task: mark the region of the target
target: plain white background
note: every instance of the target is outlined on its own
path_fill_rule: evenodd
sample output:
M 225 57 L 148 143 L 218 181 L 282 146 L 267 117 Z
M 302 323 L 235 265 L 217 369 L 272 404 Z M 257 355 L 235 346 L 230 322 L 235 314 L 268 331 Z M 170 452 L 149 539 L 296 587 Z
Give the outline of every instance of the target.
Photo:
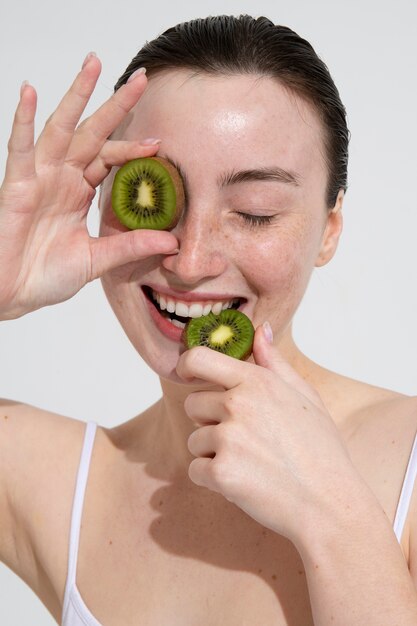
M 417 265 L 416 141 L 417 81 L 416 70 L 417 12 L 414 0 L 376 1 L 293 0 L 289 2 L 204 0 L 197 3 L 161 0 L 150 9 L 145 3 L 129 0 L 73 1 L 69 3 L 47 0 L 40 3 L 23 0 L 4 4 L 0 10 L 2 85 L 0 127 L 0 171 L 4 169 L 7 139 L 21 81 L 27 79 L 39 89 L 37 125 L 38 132 L 74 76 L 88 51 L 95 50 L 103 62 L 103 71 L 89 113 L 111 94 L 114 83 L 143 43 L 180 21 L 222 13 L 265 15 L 305 36 L 328 65 L 346 106 L 352 135 L 348 194 L 345 203 L 345 230 L 340 248 L 331 264 L 315 273 L 295 322 L 295 334 L 302 349 L 312 358 L 327 367 L 347 375 L 413 395 L 417 393 L 416 269 Z M 0 325 L 0 395 L 33 404 L 84 420 L 95 419 L 106 427 L 131 418 L 159 397 L 159 382 L 129 344 L 107 304 L 97 280 L 70 301 Z M 34 624 L 44 626 L 55 623 L 29 588 L 7 569 L 0 565 L 0 623 L 9 626 Z M 93 205 L 90 217 L 92 233 L 97 230 L 97 209 Z

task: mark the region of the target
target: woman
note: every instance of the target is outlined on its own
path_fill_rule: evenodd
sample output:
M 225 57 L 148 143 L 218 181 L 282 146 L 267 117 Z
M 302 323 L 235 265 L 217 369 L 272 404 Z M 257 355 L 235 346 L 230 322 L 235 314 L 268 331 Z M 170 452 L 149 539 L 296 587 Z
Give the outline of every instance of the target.
M 291 335 L 291 322 L 314 267 L 328 263 L 336 250 L 342 226 L 341 212 L 346 183 L 348 133 L 343 106 L 328 71 L 307 42 L 288 29 L 262 19 L 220 17 L 180 24 L 143 48 L 118 82 L 114 96 L 76 129 L 100 72 L 100 61 L 91 54 L 33 148 L 34 89 L 24 84 L 12 133 L 6 175 L 1 191 L 0 235 L 1 253 L 0 309 L 2 319 L 16 318 L 34 309 L 68 299 L 88 282 L 101 275 L 107 297 L 133 345 L 161 379 L 163 398 L 141 415 L 111 430 L 5 400 L 2 404 L 0 469 L 1 559 L 33 588 L 57 621 L 67 626 L 160 624 L 389 625 L 411 626 L 417 619 L 416 503 L 411 501 L 414 456 L 410 455 L 417 427 L 417 399 L 353 381 L 319 367 L 299 351 Z M 126 231 L 112 212 L 110 193 L 115 169 L 129 159 L 157 154 L 173 161 L 183 176 L 187 197 L 181 220 L 171 232 Z M 203 347 L 185 351 L 180 340 L 181 322 L 163 308 L 169 304 L 177 316 L 193 315 L 209 304 L 227 306 L 235 299 L 256 327 L 253 355 L 241 362 Z M 84 223 L 96 187 L 100 185 L 101 238 L 90 240 Z M 408 479 L 399 501 L 404 472 L 410 459 Z

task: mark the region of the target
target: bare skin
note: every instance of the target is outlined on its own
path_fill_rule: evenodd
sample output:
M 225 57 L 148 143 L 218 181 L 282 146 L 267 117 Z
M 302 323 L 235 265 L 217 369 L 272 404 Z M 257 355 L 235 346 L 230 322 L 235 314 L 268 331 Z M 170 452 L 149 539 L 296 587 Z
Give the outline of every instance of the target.
M 76 583 L 87 606 L 103 625 L 245 624 L 303 625 L 331 623 L 316 588 L 308 541 L 318 538 L 312 528 L 327 523 L 319 510 L 339 516 L 330 503 L 340 496 L 340 502 L 370 517 L 364 543 L 388 545 L 389 560 L 366 559 L 371 572 L 391 567 L 392 585 L 403 589 L 404 624 L 411 625 L 417 569 L 412 549 L 417 510 L 414 497 L 400 548 L 384 538 L 386 527 L 378 512 L 392 524 L 403 476 L 417 426 L 417 399 L 360 383 L 325 370 L 302 354 L 293 341 L 290 323 L 314 268 L 330 261 L 340 237 L 342 193 L 331 213 L 323 202 L 326 177 L 320 124 L 310 107 L 267 79 L 255 85 L 253 77 L 191 77 L 179 71 L 151 79 L 149 87 L 136 106 L 146 82 L 142 75 L 118 94 L 125 111 L 91 118 L 71 141 L 50 123 L 37 146 L 37 178 L 31 162 L 21 163 L 28 136 L 15 131 L 6 179 L 1 192 L 0 219 L 9 220 L 21 196 L 44 199 L 42 211 L 34 205 L 21 212 L 28 225 L 16 228 L 16 242 L 31 232 L 33 245 L 26 255 L 4 247 L 3 260 L 13 267 L 18 256 L 22 268 L 2 284 L 1 315 L 4 320 L 67 298 L 100 274 L 107 296 L 132 343 L 161 379 L 163 398 L 143 414 L 112 429 L 98 428 L 85 500 Z M 0 558 L 36 592 L 59 623 L 66 577 L 69 524 L 75 479 L 85 423 L 5 400 L 0 405 L 0 509 L 1 515 Z M 83 223 L 95 187 L 112 167 L 134 157 L 155 154 L 157 149 L 137 143 L 141 137 L 163 137 L 159 154 L 178 160 L 187 174 L 189 202 L 186 216 L 171 233 L 126 232 L 111 213 L 109 202 L 112 175 L 105 179 L 101 194 L 102 226 L 100 243 L 87 239 Z M 140 286 L 150 283 L 192 293 L 232 293 L 245 301 L 242 307 L 257 326 L 254 353 L 247 363 L 216 360 L 216 353 L 204 354 L 204 365 L 159 331 L 153 322 Z M 66 285 L 55 277 L 52 251 L 64 241 L 50 241 L 37 253 L 44 235 L 41 215 L 53 201 L 47 194 L 53 175 L 66 176 L 66 211 L 50 210 L 57 222 L 69 224 L 65 239 L 73 244 L 77 261 L 65 269 Z M 244 169 L 274 164 L 298 173 L 300 185 L 264 180 L 218 189 L 217 176 L 229 168 Z M 276 475 L 266 461 L 275 453 L 301 474 L 305 466 L 313 479 L 310 493 L 304 485 L 293 501 L 305 503 L 297 516 L 290 500 L 297 487 L 282 464 Z M 90 58 L 74 89 L 88 99 L 99 72 L 98 59 Z M 266 227 L 249 228 L 237 211 L 266 215 L 278 213 L 280 218 Z M 73 93 L 68 109 L 55 115 L 75 125 L 82 109 Z M 34 90 L 26 86 L 18 116 L 33 117 Z M 89 127 L 101 130 L 102 141 L 82 156 Z M 356 557 L 356 572 L 374 614 L 381 600 L 370 594 Z M 239 456 L 227 447 L 227 430 L 231 425 L 242 448 Z M 45 267 L 48 258 L 52 288 L 47 294 L 37 279 Z M 345 580 L 353 605 L 363 612 L 359 589 L 349 590 L 351 581 L 346 570 Z M 262 325 L 268 319 L 274 333 L 274 345 L 266 343 Z M 352 546 L 364 540 L 364 529 L 352 525 Z M 213 452 L 225 469 L 213 483 Z M 325 472 L 320 457 L 328 457 L 341 474 Z M 274 488 L 263 501 L 261 487 L 271 474 Z M 234 475 L 232 468 L 242 472 L 235 481 L 222 482 L 221 476 Z M 290 417 L 294 416 L 276 436 L 272 427 Z M 349 513 L 336 517 L 342 528 L 350 522 Z M 117 141 L 105 142 L 105 137 L 118 126 Z M 330 597 L 341 598 L 340 576 Z M 104 242 L 110 243 L 100 256 L 92 253 Z M 75 207 L 73 188 L 82 189 Z M 233 394 L 235 405 L 225 403 L 226 394 Z M 235 409 L 245 398 L 246 413 Z M 103 119 L 111 119 L 112 128 L 103 128 Z M 51 148 L 62 147 L 51 159 Z

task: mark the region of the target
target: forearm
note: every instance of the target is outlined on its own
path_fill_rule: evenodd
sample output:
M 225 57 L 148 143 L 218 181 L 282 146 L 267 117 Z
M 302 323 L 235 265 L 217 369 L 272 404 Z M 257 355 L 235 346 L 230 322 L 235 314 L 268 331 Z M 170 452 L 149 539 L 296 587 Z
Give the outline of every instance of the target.
M 365 485 L 358 489 L 346 490 L 344 496 L 339 496 L 338 508 L 330 518 L 316 519 L 313 527 L 309 528 L 298 548 L 304 563 L 314 622 L 315 626 L 417 626 L 417 594 L 402 552 L 386 515 L 374 496 Z

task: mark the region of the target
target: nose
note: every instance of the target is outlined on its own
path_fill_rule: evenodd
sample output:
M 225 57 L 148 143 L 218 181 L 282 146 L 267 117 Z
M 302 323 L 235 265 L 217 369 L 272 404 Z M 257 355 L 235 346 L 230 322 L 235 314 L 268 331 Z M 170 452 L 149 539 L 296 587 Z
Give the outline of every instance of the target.
M 175 255 L 171 255 L 164 257 L 162 264 L 164 268 L 175 275 L 176 281 L 184 285 L 193 286 L 207 279 L 218 276 L 224 272 L 228 263 L 224 240 L 219 222 L 218 216 L 209 210 L 205 211 L 201 206 L 198 211 L 188 207 L 177 226 L 172 231 L 179 241 L 179 252 Z

